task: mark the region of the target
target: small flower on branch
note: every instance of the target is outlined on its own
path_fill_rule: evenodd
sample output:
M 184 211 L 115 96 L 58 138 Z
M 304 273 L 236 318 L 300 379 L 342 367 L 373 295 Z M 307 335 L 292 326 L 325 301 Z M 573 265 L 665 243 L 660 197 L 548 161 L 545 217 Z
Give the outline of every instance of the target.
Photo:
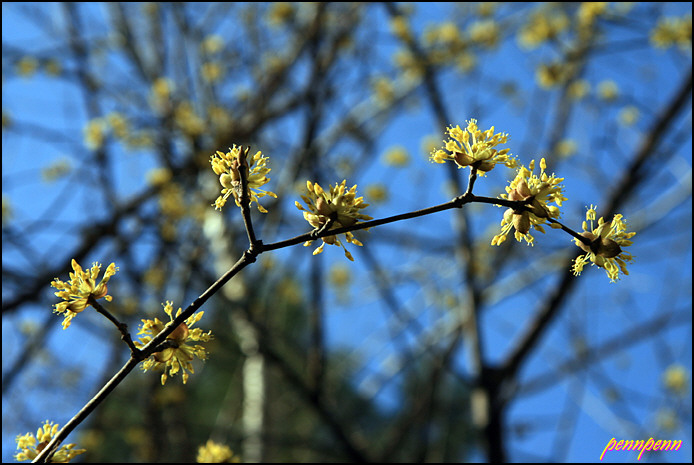
M 219 180 L 222 187 L 221 194 L 213 204 L 217 210 L 221 210 L 229 197 L 233 195 L 236 205 L 241 206 L 242 191 L 241 170 L 243 170 L 248 186 L 248 197 L 251 203 L 255 201 L 260 212 L 264 213 L 268 211 L 257 202 L 259 198 L 267 195 L 277 199 L 276 193 L 258 189 L 269 181 L 267 174 L 271 170 L 267 165 L 268 157 L 263 157 L 259 150 L 252 158 L 249 167 L 248 155 L 250 147 L 245 148 L 235 145 L 226 153 L 218 151 L 210 159 L 213 171 L 219 176 Z
M 604 268 L 611 282 L 616 282 L 619 278 L 620 269 L 625 276 L 629 274 L 626 267 L 626 262 L 633 262 L 633 256 L 621 248 L 634 244 L 630 240 L 636 233 L 626 231 L 627 225 L 621 214 L 616 214 L 608 224 L 601 216 L 596 222 L 596 207 L 591 205 L 586 214 L 586 219 L 583 223 L 583 231 L 580 235 L 589 240 L 589 245 L 578 239 L 574 239 L 575 244 L 587 253 L 576 258 L 572 270 L 575 275 L 580 275 L 585 265 L 589 262 L 593 265 Z
M 504 242 L 511 229 L 515 229 L 514 238 L 520 242 L 524 239 L 529 245 L 533 245 L 534 238 L 529 234 L 531 226 L 539 232 L 545 232 L 541 225 L 547 222 L 548 218 L 555 219 L 559 218 L 560 212 L 559 208 L 566 199 L 562 194 L 563 187 L 560 183 L 565 179 L 547 175 L 545 171 L 546 167 L 546 159 L 542 158 L 540 163 L 541 171 L 539 177 L 531 172 L 534 170 L 534 160 L 529 164 L 529 168 L 521 166 L 516 176 L 505 189 L 507 193 L 500 196 L 508 200 L 522 202 L 527 208 L 520 209 L 508 208 L 504 214 L 501 224 L 501 232 L 493 238 L 492 245 L 499 245 Z M 548 205 L 553 202 L 557 205 Z
M 143 372 L 152 369 L 165 369 L 160 381 L 164 385 L 169 375 L 173 376 L 181 370 L 184 385 L 189 376 L 186 370 L 195 373 L 191 362 L 195 356 L 202 360 L 207 359 L 207 351 L 202 345 L 190 345 L 191 342 L 206 342 L 212 339 L 211 331 L 205 332 L 199 328 L 191 329 L 191 327 L 201 319 L 204 313 L 201 311 L 189 317 L 167 336 L 164 348 L 143 362 L 142 366 Z M 147 319 L 142 320 L 143 325 L 137 335 L 142 334 L 139 341 L 134 342 L 137 349 L 142 349 L 167 326 L 157 318 L 153 320 Z M 173 322 L 173 303 L 168 301 L 164 304 L 164 310 Z M 176 314 L 176 318 L 181 314 L 182 310 L 179 308 Z
M 110 302 L 113 298 L 108 294 L 107 284 L 110 279 L 119 269 L 112 262 L 107 268 L 101 281 L 97 285 L 96 280 L 100 271 L 101 265 L 95 262 L 89 272 L 83 270 L 79 264 L 73 259 L 71 263 L 74 272 L 69 273 L 70 279 L 67 283 L 56 278 L 51 282 L 51 286 L 59 290 L 54 294 L 65 300 L 54 305 L 54 313 L 64 313 L 65 317 L 62 325 L 64 330 L 70 326 L 71 319 L 84 310 L 89 304 L 90 299 L 98 299 L 103 298 Z
M 59 425 L 47 420 L 37 431 L 36 436 L 32 433 L 28 433 L 24 435 L 19 435 L 16 437 L 17 447 L 21 451 L 14 455 L 15 460 L 20 461 L 34 460 L 57 434 L 59 430 Z M 76 456 L 87 451 L 84 449 L 74 449 L 75 444 L 67 444 L 60 447 L 52 456 L 51 462 L 56 463 L 67 463 Z
M 318 231 L 324 228 L 332 229 L 351 226 L 362 220 L 369 220 L 373 218 L 359 212 L 369 204 L 363 203 L 363 197 L 356 197 L 356 185 L 349 189 L 346 188 L 346 179 L 330 188 L 330 192 L 325 192 L 319 184 L 307 181 L 308 196 L 300 196 L 308 207 L 307 211 L 298 201 L 294 203 L 299 210 L 303 211 L 304 218 Z M 343 247 L 346 257 L 353 261 L 353 258 L 336 235 L 322 237 L 323 244 L 314 251 L 314 255 L 321 253 L 325 244 L 334 245 Z M 359 246 L 364 245 L 350 232 L 345 232 L 344 236 L 346 241 Z M 310 246 L 313 241 L 306 241 L 305 246 Z
M 485 131 L 479 130 L 476 119 L 470 119 L 465 131 L 458 126 L 447 128 L 447 132 L 451 139 L 447 140 L 444 147 L 433 151 L 430 156 L 430 160 L 436 163 L 443 163 L 451 159 L 461 168 L 468 166 L 477 170 L 476 174 L 482 176 L 493 169 L 495 165 L 500 164 L 513 168 L 518 164 L 509 152 L 508 148 L 498 150 L 494 148 L 500 144 L 507 142 L 509 136 L 505 133 L 495 133 L 493 126 Z

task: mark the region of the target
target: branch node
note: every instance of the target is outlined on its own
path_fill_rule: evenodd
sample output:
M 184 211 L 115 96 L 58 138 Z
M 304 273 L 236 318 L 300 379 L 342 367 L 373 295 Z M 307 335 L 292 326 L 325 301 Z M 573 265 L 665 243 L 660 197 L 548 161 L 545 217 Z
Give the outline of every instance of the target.
M 324 232 L 329 230 L 332 227 L 336 220 L 337 213 L 333 212 L 326 223 L 319 228 L 314 229 L 310 233 L 311 240 L 316 240 L 321 237 Z

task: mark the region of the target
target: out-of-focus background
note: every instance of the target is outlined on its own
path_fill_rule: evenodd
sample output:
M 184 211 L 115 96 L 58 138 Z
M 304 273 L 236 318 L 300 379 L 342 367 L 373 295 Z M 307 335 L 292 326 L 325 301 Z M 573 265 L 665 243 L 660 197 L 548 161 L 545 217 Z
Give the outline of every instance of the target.
M 13 461 L 16 435 L 35 432 L 46 419 L 64 425 L 126 361 L 129 353 L 111 324 L 90 308 L 76 317 L 68 330 L 62 330 L 50 281 L 68 278 L 72 258 L 85 267 L 115 262 L 121 270 L 108 283 L 113 302 L 103 304 L 135 333 L 141 318 L 164 318 L 163 301 L 184 308 L 228 269 L 248 246 L 240 212 L 230 201 L 221 213 L 211 206 L 221 189 L 208 161 L 213 153 L 242 143 L 269 157 L 269 189 L 279 196 L 259 200 L 269 213 L 252 212 L 256 233 L 267 244 L 311 230 L 296 206 L 308 179 L 326 188 L 345 179 L 371 205 L 363 212 L 377 219 L 442 203 L 465 192 L 468 171 L 429 162 L 429 152 L 444 143 L 446 127 L 476 118 L 480 127 L 510 134 L 507 146 L 522 164 L 545 157 L 549 172 L 566 179 L 562 222 L 578 232 L 590 204 L 606 219 L 622 213 L 635 235 L 628 275 L 611 284 L 603 269 L 588 266 L 579 278 L 570 274 L 571 261 L 580 252 L 567 233 L 547 228 L 531 248 L 510 238 L 500 247 L 490 246 L 505 210 L 480 203 L 357 233 L 364 246 L 346 245 L 355 262 L 333 245 L 316 257 L 302 245 L 263 254 L 207 303 L 199 327 L 214 332 L 207 362 L 194 361 L 195 372 L 184 386 L 178 374 L 161 387 L 159 374 L 137 370 L 66 441 L 88 450 L 75 461 L 192 461 L 208 439 L 228 446 L 241 461 L 596 461 L 611 438 L 683 440 L 679 451 L 645 453 L 641 460 L 691 462 L 692 247 L 691 3 L 205 3 L 2 3 L 2 143 L 3 461 Z M 475 184 L 474 194 L 497 197 L 516 173 L 500 165 Z M 610 451 L 603 461 L 632 462 L 638 453 Z

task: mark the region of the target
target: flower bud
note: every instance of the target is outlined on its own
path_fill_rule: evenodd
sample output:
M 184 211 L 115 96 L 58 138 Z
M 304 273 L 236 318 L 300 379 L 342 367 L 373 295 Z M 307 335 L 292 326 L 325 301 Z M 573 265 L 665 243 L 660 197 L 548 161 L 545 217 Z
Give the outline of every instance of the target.
M 611 239 L 603 238 L 600 241 L 598 248 L 598 254 L 606 258 L 613 258 L 618 256 L 622 251 L 618 243 Z
M 508 199 L 512 201 L 520 201 L 525 200 L 525 199 L 522 194 L 518 193 L 518 189 L 512 189 L 508 196 Z
M 93 292 L 91 294 L 94 299 L 98 299 L 104 297 L 108 293 L 107 284 L 103 283 L 101 285 L 97 286 Z
M 232 188 L 233 184 L 232 180 L 232 176 L 226 173 L 222 173 L 219 178 L 220 184 L 224 187 L 228 189 Z
M 591 244 L 585 244 L 584 242 L 580 241 L 576 241 L 577 246 L 587 253 L 591 253 L 592 244 L 595 238 L 595 235 L 591 232 L 587 231 L 583 231 L 580 235 L 586 238 L 591 241 Z
M 323 215 L 324 216 L 328 216 L 332 214 L 332 211 L 330 207 L 329 208 L 329 203 L 321 196 L 319 196 L 316 202 L 316 208 L 319 214 Z
M 241 178 L 239 170 L 239 165 L 236 159 L 234 161 L 231 168 L 230 175 L 232 181 L 236 182 L 240 182 Z
M 455 162 L 460 166 L 462 167 L 467 166 L 473 163 L 474 159 L 465 153 L 457 150 L 453 152 Z
M 88 299 L 79 299 L 72 302 L 67 306 L 67 310 L 68 310 L 75 313 L 79 313 L 86 309 L 88 305 Z
M 514 213 L 513 218 L 513 224 L 516 230 L 517 231 L 522 234 L 528 234 L 530 227 L 530 220 L 528 212 L 524 212 L 522 213 Z
M 182 323 L 166 338 L 174 340 L 178 342 L 183 342 L 187 339 L 189 332 L 188 326 L 184 323 Z
M 476 169 L 480 171 L 487 172 L 491 171 L 494 167 L 496 163 L 489 161 L 485 160 L 485 161 L 480 162 Z
M 158 362 L 163 363 L 168 361 L 173 357 L 174 353 L 174 349 L 172 348 L 168 348 L 160 352 L 155 352 L 153 355 L 154 359 Z
M 533 214 L 540 218 L 546 218 L 548 217 L 548 213 L 546 209 L 537 199 L 533 198 L 530 204 L 531 209 Z
M 525 200 L 529 198 L 532 194 L 532 193 L 525 179 L 521 179 L 521 181 L 517 184 L 516 189 L 521 199 Z

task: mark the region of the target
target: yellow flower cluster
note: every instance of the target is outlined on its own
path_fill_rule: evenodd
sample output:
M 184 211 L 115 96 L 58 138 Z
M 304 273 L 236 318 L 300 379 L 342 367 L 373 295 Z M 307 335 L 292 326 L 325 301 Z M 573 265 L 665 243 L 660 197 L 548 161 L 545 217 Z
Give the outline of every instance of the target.
M 87 123 L 83 130 L 84 136 L 84 142 L 86 147 L 92 150 L 97 150 L 103 146 L 105 140 L 108 127 L 106 122 L 100 118 L 96 118 Z
M 536 81 L 541 88 L 548 89 L 562 85 L 570 79 L 573 73 L 571 67 L 565 63 L 557 62 L 553 62 L 546 64 L 539 64 L 535 72 Z
M 533 50 L 545 42 L 557 39 L 569 27 L 570 23 L 569 19 L 563 11 L 555 11 L 553 7 L 545 8 L 547 4 L 543 4 L 543 11 L 538 11 L 530 15 L 527 23 L 520 29 L 517 40 L 521 46 L 528 50 Z
M 455 22 L 451 21 L 446 21 L 426 27 L 423 37 L 423 43 L 426 48 L 426 55 L 428 63 L 435 65 L 445 65 L 453 63 L 458 71 L 464 73 L 470 71 L 475 65 L 475 56 L 473 55 L 472 38 L 467 36 L 472 36 L 474 29 L 470 29 L 468 34 L 461 30 Z M 477 38 L 483 40 L 483 31 L 478 27 L 475 33 Z
M 62 325 L 64 330 L 69 327 L 72 319 L 89 305 L 89 298 L 97 299 L 104 298 L 108 301 L 112 300 L 111 296 L 107 295 L 107 284 L 110 279 L 119 269 L 112 262 L 107 268 L 101 281 L 97 285 L 96 280 L 100 271 L 101 265 L 95 262 L 89 272 L 83 270 L 79 264 L 73 259 L 71 264 L 74 271 L 69 274 L 70 280 L 66 283 L 56 277 L 51 283 L 51 286 L 59 290 L 54 294 L 65 300 L 54 305 L 54 313 L 64 313 L 65 317 Z
M 298 201 L 294 203 L 299 210 L 303 211 L 304 218 L 316 229 L 320 229 L 332 222 L 328 229 L 333 229 L 352 225 L 361 220 L 369 220 L 373 218 L 359 212 L 369 204 L 363 203 L 363 197 L 356 197 L 356 185 L 349 189 L 346 188 L 346 179 L 339 184 L 331 187 L 329 192 L 325 192 L 319 184 L 307 181 L 308 195 L 301 196 L 308 207 L 307 211 Z M 342 246 L 348 259 L 353 261 L 353 257 L 346 249 L 336 235 L 322 237 L 323 244 L 314 251 L 314 255 L 321 253 L 325 244 Z M 362 242 L 357 240 L 351 232 L 346 232 L 345 237 L 346 241 L 362 247 Z M 309 247 L 313 241 L 308 241 L 304 245 Z
M 683 365 L 677 364 L 673 364 L 666 369 L 662 376 L 662 383 L 667 390 L 678 395 L 686 395 L 689 385 L 689 374 L 687 370 Z
M 47 420 L 37 431 L 36 436 L 32 433 L 28 433 L 24 435 L 20 435 L 16 436 L 17 448 L 21 450 L 13 457 L 18 461 L 26 461 L 35 459 L 59 431 L 59 426 Z M 51 462 L 56 463 L 67 463 L 76 456 L 87 451 L 84 449 L 74 449 L 75 444 L 67 444 L 61 446 L 52 457 Z
M 476 119 L 470 119 L 465 130 L 461 129 L 459 125 L 448 127 L 447 132 L 451 139 L 445 141 L 444 148 L 433 150 L 430 156 L 430 160 L 437 163 L 443 163 L 448 160 L 453 160 L 460 168 L 468 166 L 477 170 L 477 174 L 481 175 L 493 169 L 496 164 L 503 164 L 511 168 L 516 167 L 516 161 L 509 152 L 508 148 L 500 150 L 493 148 L 508 141 L 508 133 L 495 133 L 493 126 L 485 131 L 479 130 Z
M 239 463 L 240 461 L 239 457 L 234 455 L 231 449 L 226 445 L 217 443 L 209 439 L 206 444 L 199 447 L 197 457 L 196 459 L 197 463 Z
M 692 21 L 691 12 L 690 14 L 680 17 L 671 17 L 661 18 L 655 28 L 651 33 L 650 40 L 655 47 L 665 49 L 677 44 L 682 50 L 691 49 L 692 37 Z
M 589 262 L 600 267 L 604 268 L 611 282 L 616 282 L 619 278 L 619 271 L 628 276 L 626 262 L 632 262 L 633 258 L 630 253 L 622 251 L 622 247 L 632 245 L 630 238 L 634 236 L 636 232 L 626 232 L 626 224 L 621 214 L 616 214 L 608 224 L 601 216 L 595 225 L 597 207 L 591 205 L 586 214 L 586 219 L 583 223 L 583 231 L 580 235 L 590 240 L 589 246 L 578 239 L 574 239 L 575 244 L 587 253 L 576 258 L 572 269 L 575 275 L 580 275 L 585 265 Z
M 566 198 L 562 196 L 562 189 L 561 182 L 565 179 L 555 177 L 553 173 L 550 177 L 546 172 L 546 163 L 543 157 L 540 162 L 541 171 L 539 176 L 532 174 L 534 167 L 534 159 L 529 165 L 529 169 L 522 165 L 514 179 L 506 189 L 507 194 L 502 194 L 501 197 L 512 201 L 523 201 L 531 211 L 509 209 L 505 211 L 501 224 L 501 232 L 493 238 L 492 245 L 499 245 L 505 241 L 508 233 L 514 227 L 516 240 L 520 242 L 524 239 L 529 245 L 533 245 L 534 238 L 529 234 L 531 226 L 544 234 L 541 224 L 546 223 L 548 218 L 557 219 L 560 215 L 559 207 Z M 547 205 L 552 202 L 557 205 Z
M 189 377 L 188 371 L 195 373 L 191 362 L 195 356 L 204 361 L 207 357 L 207 353 L 204 347 L 200 345 L 190 345 L 191 342 L 206 342 L 212 339 L 211 331 L 206 333 L 198 328 L 192 329 L 190 328 L 202 318 L 205 312 L 198 312 L 188 318 L 175 329 L 167 338 L 170 347 L 155 353 L 142 364 L 143 371 L 163 368 L 164 372 L 161 377 L 161 382 L 163 386 L 169 375 L 173 376 L 181 370 L 184 385 Z M 137 335 L 142 334 L 139 341 L 134 341 L 135 346 L 140 349 L 147 345 L 150 341 L 164 329 L 166 325 L 156 317 L 154 320 L 142 319 L 142 326 Z M 173 322 L 173 303 L 168 301 L 164 304 L 164 310 Z M 179 308 L 176 314 L 176 318 L 181 314 L 182 310 Z
M 468 30 L 469 36 L 472 42 L 487 48 L 495 48 L 498 44 L 501 37 L 500 29 L 498 23 L 491 19 L 483 19 L 485 20 L 476 21 L 469 26 Z
M 213 170 L 218 176 L 222 189 L 221 194 L 213 204 L 217 210 L 221 210 L 229 197 L 233 195 L 237 206 L 240 206 L 242 193 L 241 188 L 241 168 L 245 172 L 248 188 L 248 196 L 251 203 L 255 201 L 260 212 L 266 213 L 268 211 L 257 202 L 259 198 L 268 195 L 277 198 L 275 193 L 258 189 L 269 181 L 267 174 L 271 169 L 266 166 L 268 157 L 263 157 L 260 150 L 253 156 L 249 167 L 248 156 L 250 147 L 244 148 L 235 145 L 226 153 L 218 151 L 210 159 Z

